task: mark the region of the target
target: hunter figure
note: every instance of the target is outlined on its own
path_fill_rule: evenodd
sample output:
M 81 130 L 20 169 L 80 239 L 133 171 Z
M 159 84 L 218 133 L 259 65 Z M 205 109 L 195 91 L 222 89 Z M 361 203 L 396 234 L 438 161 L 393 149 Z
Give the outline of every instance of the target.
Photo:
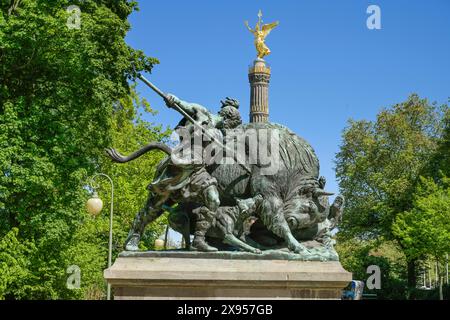
M 217 187 L 217 180 L 208 173 L 205 167 L 205 159 L 203 151 L 206 146 L 213 142 L 201 138 L 201 146 L 194 145 L 196 135 L 203 135 L 212 136 L 219 141 L 225 130 L 234 128 L 242 123 L 239 111 L 239 101 L 227 97 L 222 103 L 221 109 L 217 115 L 213 114 L 204 107 L 198 104 L 183 101 L 170 94 L 166 96 L 165 101 L 168 107 L 180 109 L 191 118 L 183 117 L 175 129 L 183 139 L 178 146 L 171 150 L 158 149 L 165 151 L 168 155 L 158 167 L 155 174 L 155 179 L 148 187 L 150 195 L 145 208 L 137 214 L 125 244 L 125 250 L 137 251 L 139 242 L 146 225 L 156 217 L 162 214 L 161 203 L 174 204 L 182 200 L 189 200 L 195 203 L 205 204 L 210 214 L 201 214 L 205 211 L 197 211 L 194 237 L 190 249 L 200 251 L 217 251 L 217 248 L 208 245 L 205 240 L 206 233 L 211 226 L 215 217 L 215 213 L 221 204 Z M 192 161 L 186 161 L 186 156 L 179 156 L 180 151 L 186 152 L 186 144 L 191 152 L 187 157 Z M 198 129 L 198 124 L 202 125 L 202 130 Z M 197 123 L 192 123 L 191 119 Z

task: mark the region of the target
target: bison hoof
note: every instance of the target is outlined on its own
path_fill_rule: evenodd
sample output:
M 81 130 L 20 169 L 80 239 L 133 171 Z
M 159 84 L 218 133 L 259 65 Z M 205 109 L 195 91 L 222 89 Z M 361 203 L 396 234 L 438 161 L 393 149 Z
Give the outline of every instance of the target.
M 128 251 L 138 251 L 139 249 L 139 244 L 140 238 L 139 234 L 132 234 L 127 241 L 125 245 L 125 250 Z
M 211 252 L 215 252 L 219 250 L 218 249 L 207 244 L 203 239 L 195 238 L 194 239 L 190 247 L 190 250 L 193 251 Z
M 305 247 L 301 246 L 300 248 L 296 248 L 295 251 L 296 253 L 301 254 L 308 254 L 311 252 Z
M 290 250 L 296 253 L 301 254 L 306 254 L 310 253 L 308 249 L 304 246 L 299 243 L 295 244 L 293 244 L 291 248 L 290 246 Z

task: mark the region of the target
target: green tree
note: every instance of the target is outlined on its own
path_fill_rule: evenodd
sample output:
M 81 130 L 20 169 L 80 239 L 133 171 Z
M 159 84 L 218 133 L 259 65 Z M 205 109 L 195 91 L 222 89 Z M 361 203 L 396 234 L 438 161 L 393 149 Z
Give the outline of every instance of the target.
M 18 228 L 14 228 L 3 237 L 0 241 L 0 299 L 6 296 L 13 294 L 18 298 L 25 297 L 33 293 L 34 288 L 32 283 L 39 279 L 30 271 L 30 266 L 37 251 L 34 243 L 26 240 L 17 240 Z
M 84 188 L 88 177 L 102 169 L 104 148 L 113 142 L 113 106 L 131 95 L 128 81 L 141 71 L 150 71 L 156 61 L 129 47 L 124 40 L 129 24 L 127 18 L 136 8 L 136 2 L 123 0 L 84 1 L 38 0 L 6 1 L 0 3 L 0 234 L 2 253 L 0 257 L 0 268 L 16 267 L 18 271 L 13 278 L 10 272 L 0 272 L 0 298 L 81 298 L 86 292 L 82 290 L 67 290 L 65 285 L 67 276 L 66 269 L 70 264 L 78 264 L 98 275 L 105 266 L 105 246 L 95 238 L 96 230 L 106 230 L 105 225 L 86 216 L 83 208 L 88 194 Z M 78 5 L 81 10 L 81 28 L 69 28 L 66 23 L 72 14 L 65 10 L 70 5 Z M 94 277 L 84 279 L 86 283 L 99 284 L 99 279 Z
M 336 249 L 339 254 L 341 263 L 345 269 L 352 272 L 354 280 L 366 281 L 370 275 L 367 272 L 367 268 L 372 265 L 380 266 L 381 276 L 381 289 L 370 289 L 366 285 L 363 293 L 376 294 L 378 299 L 403 299 L 406 297 L 407 287 L 405 279 L 405 269 L 406 261 L 395 243 L 391 242 L 386 242 L 380 243 L 380 241 L 372 240 L 348 239 L 342 239 L 338 236 Z
M 397 237 L 401 243 L 407 255 L 412 258 L 420 258 L 426 256 L 430 256 L 437 260 L 439 284 L 440 299 L 443 299 L 442 287 L 444 274 L 439 266 L 445 265 L 446 260 L 446 256 L 450 251 L 450 179 L 444 177 L 441 185 L 436 184 L 431 178 L 426 179 L 422 178 L 414 198 L 412 210 L 401 213 L 397 216 L 393 225 L 393 232 Z
M 439 145 L 433 157 L 428 166 L 428 169 L 424 175 L 433 177 L 436 182 L 440 181 L 442 176 L 450 177 L 450 109 L 447 109 L 443 119 L 444 125 L 444 133 L 442 138 L 439 142 Z
M 394 105 L 392 108 L 384 109 L 377 115 L 376 121 L 358 121 L 350 120 L 348 127 L 344 130 L 340 150 L 336 156 L 336 173 L 341 191 L 347 201 L 346 213 L 340 228 L 341 238 L 350 239 L 354 237 L 364 240 L 373 239 L 381 241 L 386 240 L 397 241 L 406 256 L 408 263 L 408 285 L 414 289 L 416 280 L 415 266 L 417 261 L 414 257 L 409 256 L 398 236 L 392 232 L 392 226 L 398 214 L 411 210 L 413 206 L 413 194 L 419 177 L 434 154 L 442 134 L 443 120 L 443 113 L 448 107 L 431 104 L 425 99 L 421 99 L 413 93 L 405 102 Z

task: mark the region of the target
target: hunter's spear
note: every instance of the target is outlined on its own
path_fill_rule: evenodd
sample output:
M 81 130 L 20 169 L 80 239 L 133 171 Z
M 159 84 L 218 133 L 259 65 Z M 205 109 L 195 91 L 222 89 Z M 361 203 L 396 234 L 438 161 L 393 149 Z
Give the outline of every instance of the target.
M 193 123 L 193 125 L 200 129 L 206 136 L 216 143 L 222 148 L 227 151 L 231 151 L 214 137 L 202 126 L 197 122 L 185 111 L 177 104 L 179 103 L 174 103 L 174 109 L 180 113 L 188 120 Z M 138 74 L 138 78 L 142 81 L 160 96 L 165 100 L 168 100 L 168 96 L 157 87 L 143 76 L 140 74 Z M 233 151 L 233 157 L 236 162 L 250 174 L 251 172 L 249 168 L 243 164 L 239 163 L 239 162 L 236 158 L 236 156 Z

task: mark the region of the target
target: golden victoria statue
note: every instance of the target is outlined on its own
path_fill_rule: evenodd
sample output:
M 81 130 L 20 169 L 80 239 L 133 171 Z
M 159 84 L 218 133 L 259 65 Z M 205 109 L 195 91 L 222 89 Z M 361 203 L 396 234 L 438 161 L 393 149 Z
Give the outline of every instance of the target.
M 254 42 L 257 52 L 257 56 L 262 59 L 265 56 L 270 54 L 270 50 L 265 43 L 265 39 L 272 29 L 276 27 L 280 23 L 277 21 L 272 23 L 261 25 L 262 21 L 262 13 L 260 9 L 258 15 L 259 19 L 254 29 L 250 28 L 247 21 L 245 21 L 245 24 L 248 29 L 254 36 Z

